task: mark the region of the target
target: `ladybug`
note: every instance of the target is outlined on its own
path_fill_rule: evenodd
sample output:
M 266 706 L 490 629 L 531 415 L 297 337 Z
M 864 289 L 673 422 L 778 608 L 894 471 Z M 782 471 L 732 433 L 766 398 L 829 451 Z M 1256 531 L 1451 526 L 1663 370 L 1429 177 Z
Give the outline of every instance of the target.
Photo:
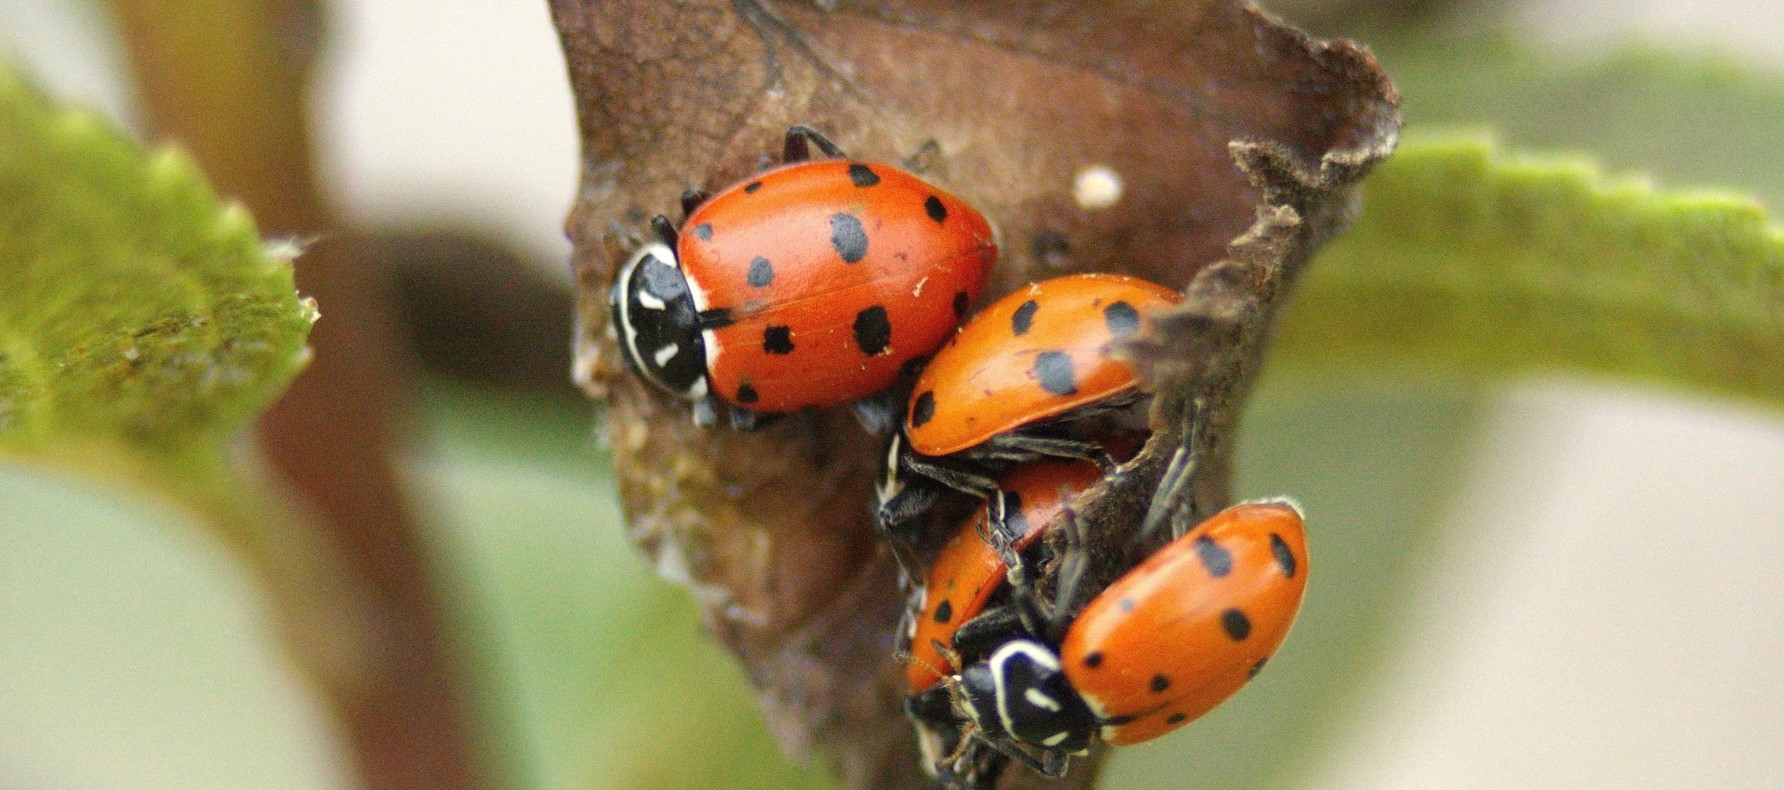
M 1018 554 L 1033 544 L 1047 524 L 1077 495 L 1102 479 L 1102 470 L 1089 461 L 1042 460 L 1019 466 L 999 480 L 999 497 L 982 505 L 974 515 L 962 523 L 950 541 L 939 551 L 913 605 L 907 610 L 905 637 L 908 642 L 905 676 L 911 692 L 920 693 L 956 672 L 954 636 L 963 624 L 976 618 L 999 589 L 1007 589 L 1005 582 L 1010 565 L 998 548 L 986 540 L 993 503 L 1006 515 L 1002 520 L 1009 549 Z
M 1216 707 L 1254 677 L 1284 640 L 1298 613 L 1309 569 L 1302 514 L 1288 499 L 1236 504 L 1202 522 L 1117 579 L 1068 620 L 1062 610 L 1047 617 L 1039 633 L 1008 627 L 1006 638 L 982 659 L 907 701 L 907 712 L 942 732 L 957 731 L 953 752 L 936 770 L 944 776 L 959 762 L 976 772 L 984 761 L 977 749 L 990 748 L 1051 777 L 1064 774 L 1070 755 L 1083 753 L 1095 739 L 1117 746 L 1138 743 L 1166 734 Z M 1061 569 L 1061 585 L 1075 584 L 1083 569 L 1080 549 L 1076 570 Z M 1031 590 L 1014 598 L 1014 604 L 1033 606 Z
M 864 424 L 882 431 L 891 424 L 890 410 L 867 399 L 912 373 L 953 332 L 983 288 L 998 254 L 995 235 L 986 218 L 960 199 L 893 165 L 848 160 L 828 139 L 806 127 L 787 131 L 785 164 L 710 196 L 694 191 L 683 196 L 684 221 L 679 231 L 662 215 L 651 221 L 659 242 L 642 246 L 618 273 L 608 299 L 626 365 L 660 389 L 694 403 L 694 420 L 707 427 L 725 410 L 740 430 L 756 426 L 759 415 L 856 402 Z M 834 159 L 809 161 L 808 143 Z
M 1091 459 L 1107 464 L 1110 459 L 1100 445 L 1074 434 L 1074 424 L 1093 416 L 1114 414 L 1144 398 L 1141 383 L 1131 366 L 1110 354 L 1117 343 L 1144 330 L 1152 314 L 1176 304 L 1181 296 L 1171 289 L 1136 278 L 1112 274 L 1078 274 L 1033 283 L 998 300 L 965 324 L 925 367 L 914 384 L 902 429 L 889 443 L 884 475 L 876 490 L 875 511 L 883 529 L 893 534 L 936 502 L 944 486 L 988 499 L 997 486 L 990 476 L 998 466 L 1040 456 Z

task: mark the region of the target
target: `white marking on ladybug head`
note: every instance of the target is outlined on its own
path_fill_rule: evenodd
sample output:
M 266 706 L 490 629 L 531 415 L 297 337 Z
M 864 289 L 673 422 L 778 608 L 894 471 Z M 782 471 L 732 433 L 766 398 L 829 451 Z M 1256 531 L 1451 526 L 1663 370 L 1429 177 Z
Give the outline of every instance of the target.
M 1072 192 L 1074 200 L 1080 208 L 1087 210 L 1102 210 L 1114 206 L 1122 197 L 1124 190 L 1123 182 L 1119 174 L 1105 164 L 1091 164 L 1081 169 L 1074 176 Z
M 1034 688 L 1025 689 L 1024 698 L 1028 703 L 1036 707 L 1056 712 L 1062 709 L 1060 704 L 1050 696 Z
M 1053 747 L 1064 741 L 1069 736 L 1069 732 L 1061 731 L 1043 740 L 1042 745 L 1049 747 Z
M 653 354 L 654 361 L 659 368 L 664 367 L 680 352 L 680 346 L 674 343 L 670 343 L 656 350 Z
M 1058 659 L 1054 652 L 1043 645 L 1030 639 L 1016 639 L 1004 644 L 993 653 L 988 662 L 994 682 L 997 713 L 1004 731 L 1014 733 L 1018 727 L 1012 715 L 1008 695 L 1011 690 L 1007 665 L 1019 656 L 1037 666 L 1049 671 L 1057 671 L 1061 668 Z M 1058 710 L 1058 702 L 1044 695 L 1041 696 L 1053 704 L 1052 710 Z M 1032 702 L 1027 693 L 1036 691 L 1030 686 L 1024 690 L 1024 698 Z
M 653 311 L 663 311 L 666 307 L 666 303 L 660 298 L 646 289 L 637 292 L 638 302 L 640 306 Z

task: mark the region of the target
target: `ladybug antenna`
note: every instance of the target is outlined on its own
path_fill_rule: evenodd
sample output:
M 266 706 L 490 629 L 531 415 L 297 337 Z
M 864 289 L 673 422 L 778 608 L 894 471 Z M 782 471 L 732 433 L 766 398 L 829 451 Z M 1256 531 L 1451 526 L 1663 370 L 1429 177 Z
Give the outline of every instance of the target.
M 1191 402 L 1189 411 L 1185 418 L 1185 440 L 1175 450 L 1150 503 L 1141 529 L 1134 535 L 1132 542 L 1137 544 L 1154 536 L 1167 520 L 1172 521 L 1172 538 L 1179 537 L 1188 525 L 1200 522 L 1200 510 L 1190 484 L 1197 468 L 1198 452 L 1203 426 L 1204 400 L 1198 397 Z M 1179 501 L 1187 495 L 1188 499 L 1187 507 L 1179 506 Z M 1188 518 L 1176 518 L 1182 513 Z
M 996 489 L 988 499 L 987 522 L 981 529 L 981 537 L 992 546 L 1006 566 L 1006 581 L 1012 588 L 1011 604 L 1024 628 L 1029 634 L 1050 639 L 1052 617 L 1042 609 L 1044 604 L 1028 575 L 1026 565 L 1014 547 L 1003 525 L 1007 514 L 1008 500 L 1004 491 Z
M 914 663 L 920 665 L 940 678 L 942 683 L 952 686 L 958 683 L 952 670 L 939 667 L 907 650 L 900 650 L 895 653 L 894 659 L 902 663 Z M 959 654 L 951 648 L 937 640 L 931 639 L 931 647 L 955 666 L 959 665 Z

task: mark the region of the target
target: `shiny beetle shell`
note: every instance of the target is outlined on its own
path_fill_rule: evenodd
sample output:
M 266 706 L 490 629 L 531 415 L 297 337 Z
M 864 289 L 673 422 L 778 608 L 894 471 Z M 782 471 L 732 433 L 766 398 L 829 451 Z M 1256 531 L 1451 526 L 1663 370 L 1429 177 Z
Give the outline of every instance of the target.
M 1100 739 L 1117 746 L 1153 739 L 1203 715 L 1238 691 L 1280 646 L 1298 614 L 1307 578 L 1308 560 L 1302 513 L 1287 500 L 1241 504 L 1220 512 L 1172 542 L 1105 589 L 1078 614 L 1060 647 L 1060 660 L 1073 687 L 1101 723 Z
M 826 160 L 782 166 L 718 193 L 692 213 L 681 227 L 676 254 L 700 321 L 710 391 L 719 398 L 754 411 L 779 412 L 844 403 L 878 393 L 945 342 L 980 293 L 996 259 L 997 248 L 989 222 L 965 202 L 892 165 Z
M 1135 390 L 1140 384 L 1131 367 L 1110 355 L 1113 342 L 1141 331 L 1152 313 L 1175 304 L 1181 297 L 1174 290 L 1136 278 L 1109 274 L 1085 274 L 1060 277 L 1029 285 L 995 302 L 973 318 L 934 357 L 917 379 L 904 424 L 911 449 L 926 456 L 950 455 L 982 443 L 996 435 Z
M 978 615 L 1005 580 L 1007 567 L 994 548 L 984 540 L 989 507 L 982 505 L 973 516 L 965 521 L 936 557 L 923 588 L 919 604 L 911 619 L 910 654 L 904 673 L 912 693 L 921 692 L 959 670 L 936 645 L 952 650 L 954 633 L 965 623 Z M 1099 468 L 1092 462 L 1047 460 L 1025 464 L 1000 479 L 999 484 L 1006 497 L 1015 498 L 1005 527 L 1013 536 L 1012 546 L 1020 552 L 1038 538 L 1043 527 L 1077 494 L 1091 487 L 1103 477 Z

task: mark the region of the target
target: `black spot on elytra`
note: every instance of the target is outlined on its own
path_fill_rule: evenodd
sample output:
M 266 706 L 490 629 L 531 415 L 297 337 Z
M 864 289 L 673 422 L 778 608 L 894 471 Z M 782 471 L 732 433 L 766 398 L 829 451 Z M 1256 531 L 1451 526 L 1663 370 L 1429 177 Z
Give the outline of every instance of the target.
M 1132 612 L 1136 606 L 1136 602 L 1131 598 L 1124 597 L 1118 600 L 1118 607 L 1121 612 L 1126 613 Z
M 959 291 L 953 298 L 952 305 L 953 313 L 957 321 L 964 319 L 970 304 L 970 297 L 966 291 Z
M 1205 534 L 1197 538 L 1192 545 L 1200 561 L 1209 574 L 1215 578 L 1221 578 L 1227 576 L 1232 570 L 1232 554 Z
M 857 344 L 863 353 L 869 356 L 876 356 L 886 352 L 891 342 L 892 329 L 886 307 L 876 305 L 858 312 L 853 324 L 853 333 Z
M 1277 564 L 1286 578 L 1294 578 L 1297 571 L 1297 562 L 1291 550 L 1278 534 L 1272 533 L 1270 537 L 1271 549 Z
M 1032 327 L 1033 319 L 1039 307 L 1037 300 L 1030 299 L 1019 306 L 1012 316 L 1011 322 L 1012 330 L 1016 336 L 1021 336 L 1027 333 Z
M 1178 711 L 1177 713 L 1173 713 L 1166 717 L 1166 723 L 1169 725 L 1177 725 L 1187 720 L 1187 715 Z
M 763 185 L 761 181 L 753 181 L 745 185 L 744 190 L 745 193 L 753 194 L 760 189 Z
M 1155 674 L 1152 678 L 1149 685 L 1150 689 L 1153 693 L 1161 693 L 1169 689 L 1171 685 L 1171 681 L 1166 675 L 1160 674 Z
M 1247 680 L 1255 678 L 1264 668 L 1269 658 L 1267 657 L 1257 661 L 1248 672 Z
M 946 624 L 952 619 L 953 611 L 951 600 L 944 599 L 936 609 L 933 615 L 934 622 L 942 624 Z
M 771 325 L 765 328 L 763 338 L 763 348 L 766 353 L 774 355 L 786 355 L 792 353 L 794 346 L 791 336 L 791 327 L 782 325 Z
M 1140 717 L 1137 715 L 1130 714 L 1116 716 L 1101 720 L 1102 724 L 1110 726 L 1123 726 L 1135 721 Z
M 868 245 L 868 239 L 863 226 L 859 219 L 847 213 L 836 213 L 829 219 L 832 230 L 831 243 L 845 263 L 857 263 L 865 257 Z
M 919 428 L 928 423 L 934 416 L 936 405 L 934 391 L 926 390 L 918 395 L 913 401 L 910 419 L 911 427 Z
M 1037 381 L 1044 390 L 1057 396 L 1069 396 L 1077 393 L 1073 365 L 1069 355 L 1059 351 L 1048 351 L 1037 354 L 1033 366 L 1033 373 Z
M 1106 324 L 1112 335 L 1118 338 L 1123 338 L 1131 335 L 1139 329 L 1140 323 L 1140 317 L 1136 309 L 1125 301 L 1117 301 L 1105 308 L 1104 313 Z
M 847 168 L 847 174 L 856 187 L 869 187 L 879 184 L 881 180 L 877 173 L 864 164 L 856 163 L 850 163 Z
M 1104 655 L 1099 651 L 1093 651 L 1084 657 L 1083 662 L 1086 667 L 1093 669 L 1100 667 L 1103 662 Z
M 750 383 L 744 383 L 739 386 L 736 395 L 736 402 L 744 404 L 753 404 L 760 398 L 755 388 Z
M 753 287 L 760 288 L 765 287 L 772 283 L 775 273 L 771 262 L 764 257 L 758 256 L 752 259 L 746 276 L 748 284 Z
M 700 240 L 704 242 L 711 240 L 713 233 L 710 223 L 702 223 L 693 228 L 693 234 Z
M 929 218 L 938 223 L 944 222 L 947 217 L 947 210 L 938 197 L 931 195 L 926 198 L 924 204 L 925 212 Z
M 1224 611 L 1221 617 L 1222 627 L 1230 638 L 1234 641 L 1244 641 L 1249 635 L 1251 631 L 1251 624 L 1247 616 L 1237 608 Z

